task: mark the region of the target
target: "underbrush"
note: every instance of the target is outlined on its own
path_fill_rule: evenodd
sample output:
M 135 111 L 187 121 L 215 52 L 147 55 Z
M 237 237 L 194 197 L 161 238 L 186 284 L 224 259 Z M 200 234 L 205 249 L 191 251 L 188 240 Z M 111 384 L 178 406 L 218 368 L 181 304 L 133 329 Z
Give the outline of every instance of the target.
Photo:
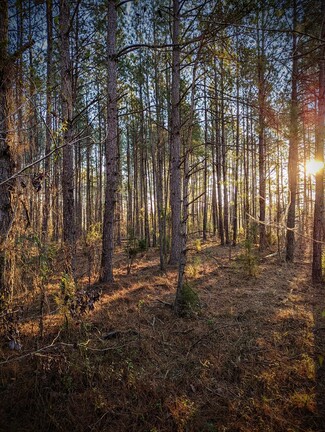
M 20 325 L 22 350 L 10 350 L 6 342 L 0 351 L 0 431 L 27 431 L 158 432 L 217 432 L 221 431 L 278 432 L 299 431 L 314 432 L 322 430 L 317 415 L 316 377 L 319 366 L 314 361 L 313 317 L 305 285 L 296 283 L 302 269 L 282 269 L 272 262 L 264 265 L 257 282 L 228 267 L 228 255 L 225 249 L 215 247 L 209 251 L 214 258 L 209 261 L 205 252 L 205 272 L 196 271 L 183 294 L 190 313 L 176 319 L 171 307 L 175 294 L 176 270 L 170 269 L 165 277 L 158 271 L 158 256 L 149 251 L 146 259 L 151 262 L 137 263 L 137 275 L 125 275 L 125 260 L 117 277 L 116 287 L 90 287 L 90 292 L 101 292 L 101 297 L 81 314 L 80 307 L 89 301 L 86 288 L 61 275 L 56 281 L 50 313 L 44 315 L 43 338 L 39 332 L 38 308 L 30 305 L 30 313 Z M 223 272 L 215 273 L 216 259 L 225 267 Z M 294 293 L 289 295 L 291 281 L 294 285 Z M 82 296 L 79 304 L 77 292 Z

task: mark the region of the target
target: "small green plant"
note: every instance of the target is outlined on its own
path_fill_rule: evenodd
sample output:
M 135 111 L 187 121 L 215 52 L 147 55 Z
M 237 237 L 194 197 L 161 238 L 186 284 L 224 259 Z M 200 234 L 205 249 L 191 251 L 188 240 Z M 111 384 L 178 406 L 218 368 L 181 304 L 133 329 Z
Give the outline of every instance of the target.
M 138 242 L 138 252 L 145 252 L 147 249 L 147 240 L 145 239 L 139 239 Z
M 243 253 L 239 255 L 238 260 L 242 269 L 247 276 L 250 277 L 256 277 L 257 273 L 258 265 L 258 260 L 254 250 L 254 245 L 253 241 L 254 237 L 254 233 L 250 233 L 250 234 L 247 238 L 244 243 L 244 251 Z
M 59 293 L 55 297 L 55 301 L 59 308 L 60 312 L 64 314 L 66 326 L 67 324 L 68 326 L 69 308 L 70 304 L 75 295 L 76 289 L 75 283 L 71 275 L 67 274 L 68 273 L 63 273 L 61 277 L 60 284 L 60 289 Z
M 180 294 L 180 309 L 182 312 L 182 314 L 186 315 L 198 312 L 200 308 L 200 304 L 199 297 L 197 293 L 193 288 L 190 283 L 187 282 L 183 284 Z
M 85 241 L 87 245 L 92 245 L 97 243 L 101 241 L 101 235 L 102 229 L 101 224 L 102 223 L 99 222 L 91 224 L 87 232 Z
M 132 265 L 138 253 L 138 247 L 136 238 L 133 237 L 129 238 L 129 239 L 127 244 L 125 250 L 127 257 L 127 274 L 130 274 L 131 272 Z
M 195 242 L 195 246 L 196 252 L 201 252 L 202 248 L 201 241 L 200 239 L 196 239 Z
M 194 402 L 189 399 L 185 396 L 181 396 L 176 398 L 175 400 L 170 400 L 167 404 L 168 408 L 177 428 L 177 432 L 181 432 L 185 431 L 187 426 L 189 422 L 196 412 L 196 408 Z
M 61 278 L 60 286 L 60 290 L 59 294 L 55 298 L 56 302 L 59 308 L 65 317 L 65 323 L 68 327 L 69 317 L 75 319 L 80 320 L 83 315 L 88 312 L 92 311 L 96 302 L 100 299 L 101 292 L 97 290 L 91 289 L 77 289 L 75 282 L 71 275 L 64 273 Z
M 188 264 L 186 268 L 186 273 L 189 278 L 195 278 L 198 276 L 201 264 L 201 258 L 198 256 L 194 256 L 194 257 L 191 263 Z
M 127 262 L 127 274 L 130 274 L 131 272 L 132 265 L 138 254 L 147 250 L 147 243 L 146 239 L 138 239 L 134 237 L 130 237 L 128 241 L 125 251 L 126 252 L 128 261 Z

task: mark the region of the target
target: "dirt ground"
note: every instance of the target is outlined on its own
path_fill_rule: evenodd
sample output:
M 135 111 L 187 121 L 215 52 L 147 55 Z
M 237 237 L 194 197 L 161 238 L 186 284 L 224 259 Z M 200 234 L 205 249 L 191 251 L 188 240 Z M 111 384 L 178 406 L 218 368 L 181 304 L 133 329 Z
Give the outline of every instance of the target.
M 114 286 L 93 285 L 89 288 L 102 293 L 93 311 L 73 319 L 52 298 L 59 289 L 59 281 L 48 288 L 44 321 L 44 338 L 39 337 L 38 295 L 31 296 L 29 307 L 20 326 L 22 351 L 10 351 L 5 341 L 0 352 L 0 431 L 66 431 L 207 432 L 320 432 L 325 430 L 325 302 L 324 287 L 312 287 L 310 280 L 310 263 L 302 252 L 293 265 L 286 264 L 274 253 L 259 260 L 241 246 L 231 249 L 208 242 L 190 253 L 187 274 L 189 290 L 189 307 L 186 316 L 176 317 L 172 309 L 175 290 L 177 268 L 168 268 L 166 273 L 160 273 L 158 263 L 158 251 L 152 250 L 138 255 L 128 276 L 124 250 L 119 251 L 116 262 L 116 281 Z

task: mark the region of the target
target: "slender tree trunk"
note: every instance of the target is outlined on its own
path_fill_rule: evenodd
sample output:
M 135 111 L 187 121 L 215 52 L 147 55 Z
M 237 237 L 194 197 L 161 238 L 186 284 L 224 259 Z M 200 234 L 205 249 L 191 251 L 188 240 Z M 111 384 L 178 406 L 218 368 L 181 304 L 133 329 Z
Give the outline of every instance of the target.
M 91 165 L 91 161 L 92 145 L 90 137 L 90 128 L 88 124 L 86 131 L 86 136 L 87 134 L 86 141 L 86 213 L 86 225 L 85 227 L 88 232 L 93 221 L 92 213 L 93 215 L 92 206 L 92 186 Z
M 163 120 L 161 110 L 161 96 L 159 82 L 159 75 L 157 54 L 155 54 L 155 87 L 156 109 L 157 132 L 156 155 L 156 164 L 157 168 L 156 173 L 156 183 L 157 205 L 158 224 L 159 236 L 160 264 L 160 270 L 165 272 L 166 264 L 166 211 L 164 203 L 164 180 L 163 176 L 164 170 L 163 134 L 162 125 Z
M 21 55 L 17 61 L 16 69 L 17 73 L 16 88 L 16 104 L 18 112 L 17 119 L 17 132 L 18 144 L 17 142 L 18 149 L 16 159 L 16 166 L 18 170 L 22 168 L 22 159 L 24 145 L 23 118 L 23 102 L 23 59 Z M 16 3 L 17 15 L 17 19 L 18 41 L 17 50 L 21 50 L 23 46 L 23 28 L 24 24 L 23 9 L 22 1 Z M 19 187 L 19 183 L 17 186 Z
M 182 303 L 182 294 L 184 277 L 187 259 L 187 230 L 188 208 L 188 194 L 189 172 L 188 155 L 188 151 L 186 143 L 186 140 L 184 140 L 184 162 L 183 160 L 184 168 L 183 195 L 183 199 L 182 218 L 180 225 L 181 246 L 181 250 L 179 258 L 178 277 L 176 293 L 175 301 L 174 306 L 176 314 L 178 315 L 182 313 L 183 304 Z
M 100 280 L 103 282 L 113 282 L 113 260 L 114 238 L 114 219 L 118 181 L 118 134 L 117 111 L 117 64 L 115 56 L 116 52 L 117 13 L 115 0 L 108 0 L 108 17 L 107 40 L 108 84 L 107 82 L 108 95 L 107 118 L 106 164 L 106 180 L 105 203 L 103 229 L 101 271 Z
M 225 242 L 227 245 L 230 244 L 229 228 L 229 202 L 228 197 L 227 164 L 227 146 L 225 128 L 225 119 L 224 96 L 224 63 L 222 58 L 221 60 L 221 102 L 221 137 L 222 159 L 222 173 L 223 185 L 224 221 L 223 219 L 225 238 Z
M 219 111 L 218 92 L 217 81 L 216 58 L 215 60 L 214 84 L 215 90 L 215 114 L 216 146 L 215 144 L 216 152 L 216 176 L 217 180 L 218 216 L 218 231 L 220 239 L 221 245 L 224 245 L 225 242 L 224 237 L 223 208 L 222 205 L 222 196 L 221 185 L 222 181 L 221 172 L 221 143 L 220 122 Z
M 140 171 L 140 175 L 141 195 L 142 199 L 141 203 L 142 215 L 143 225 L 142 223 L 143 228 L 142 230 L 143 234 L 142 239 L 146 240 L 145 241 L 146 247 L 150 247 L 150 232 L 149 227 L 148 204 L 148 173 L 146 168 L 147 166 L 147 145 L 145 131 L 144 105 L 143 102 L 143 89 L 141 84 L 139 91 L 140 99 L 141 112 L 140 123 L 140 130 L 141 148 Z
M 322 242 L 324 239 L 324 166 L 316 174 L 316 187 L 314 212 L 313 243 L 312 279 L 314 283 L 321 283 L 323 280 L 322 257 Z M 317 161 L 324 162 L 325 117 L 325 47 L 323 43 L 321 47 L 321 51 L 319 69 L 319 85 L 318 108 L 317 122 L 316 127 L 315 156 Z M 322 0 L 322 26 L 320 39 L 325 40 L 325 5 Z
M 152 124 L 151 121 L 152 117 L 152 113 L 150 105 L 150 96 L 149 77 L 147 74 L 146 83 L 146 103 L 148 107 L 148 136 L 151 149 L 152 175 L 149 174 L 148 182 L 150 202 L 150 215 L 152 230 L 152 247 L 156 247 L 157 243 L 157 213 L 156 208 L 157 197 L 156 178 L 157 174 L 156 151 L 157 151 L 156 144 L 157 144 L 153 136 Z M 150 171 L 150 163 L 151 162 L 147 161 L 148 166 L 147 170 L 148 174 Z M 154 60 L 155 67 L 156 65 Z M 156 73 L 156 71 L 153 72 Z
M 126 151 L 127 161 L 127 239 L 129 240 L 133 237 L 132 230 L 133 232 L 132 224 L 133 216 L 132 218 L 133 213 L 132 196 L 132 191 L 131 164 L 131 160 L 130 139 L 130 135 L 129 128 L 127 128 L 126 135 L 127 147 Z
M 70 143 L 72 142 L 73 96 L 72 98 L 72 66 L 70 56 L 70 44 L 69 40 L 70 26 L 70 13 L 68 0 L 60 0 L 60 13 L 59 17 L 60 31 L 60 55 L 61 77 L 61 99 L 63 138 L 66 145 L 63 149 L 62 193 L 63 195 L 63 240 L 65 244 L 66 252 L 65 261 L 66 259 L 66 270 L 74 272 L 75 246 L 75 220 L 74 197 L 74 179 L 73 148 Z
M 215 141 L 214 130 L 212 127 L 211 140 L 211 147 L 212 169 L 212 204 L 211 202 L 212 208 L 212 218 L 213 236 L 215 236 L 217 231 L 217 222 L 218 218 L 217 211 L 217 203 L 216 182 L 216 168 L 215 147 Z
M 45 154 L 49 153 L 51 149 L 52 135 L 52 116 L 51 112 L 52 108 L 52 82 L 53 78 L 52 67 L 53 45 L 53 23 L 52 0 L 46 0 L 46 9 L 47 31 L 47 39 L 46 74 L 47 72 L 46 81 L 46 135 Z M 43 241 L 46 241 L 48 236 L 48 225 L 50 206 L 50 158 L 46 158 L 44 165 L 45 182 L 44 183 L 44 202 L 43 209 L 42 232 L 42 237 Z
M 294 31 L 292 36 L 293 40 L 292 48 L 293 61 L 292 66 L 292 80 L 291 99 L 290 122 L 290 131 L 289 152 L 288 171 L 289 193 L 289 200 L 290 200 L 287 219 L 286 252 L 286 260 L 292 262 L 294 258 L 295 240 L 294 232 L 296 215 L 297 180 L 298 172 L 298 99 L 297 90 L 298 68 L 297 45 L 297 36 Z M 293 0 L 293 26 L 295 31 L 296 25 L 296 20 L 297 10 L 296 0 Z
M 10 139 L 10 112 L 11 94 L 12 64 L 7 51 L 8 47 L 8 5 L 6 0 L 0 1 L 0 183 L 9 178 L 13 172 L 13 157 L 11 152 Z M 6 256 L 5 245 L 12 221 L 13 214 L 11 204 L 11 190 L 13 186 L 12 182 L 8 182 L 0 187 L 0 298 L 3 302 L 7 295 L 5 276 L 6 260 Z
M 208 180 L 208 124 L 208 113 L 206 95 L 207 94 L 206 81 L 204 84 L 204 111 L 205 109 L 204 117 L 205 121 L 204 130 L 204 137 L 205 141 L 204 146 L 204 168 L 203 191 L 204 195 L 203 208 L 203 218 L 202 233 L 202 237 L 203 241 L 207 241 L 207 227 L 208 205 L 208 186 L 207 188 Z M 195 85 L 195 83 L 192 84 Z
M 172 82 L 171 105 L 171 165 L 170 188 L 171 222 L 172 227 L 171 250 L 169 264 L 176 264 L 179 260 L 181 248 L 180 222 L 181 218 L 181 178 L 180 155 L 181 148 L 180 123 L 180 48 L 179 44 L 180 30 L 180 9 L 179 0 L 173 0 L 173 27 L 172 38 L 173 42 L 172 57 Z
M 240 138 L 239 134 L 240 130 L 240 125 L 239 102 L 239 66 L 237 66 L 236 75 L 236 97 L 237 101 L 236 102 L 236 133 L 235 142 L 236 142 L 235 161 L 234 196 L 233 219 L 233 238 L 232 243 L 234 247 L 237 243 L 238 223 L 238 182 L 239 160 L 239 144 Z M 237 41 L 236 46 L 238 51 L 238 34 L 237 37 Z
M 259 169 L 259 247 L 262 252 L 267 246 L 266 228 L 265 224 L 266 208 L 266 170 L 265 163 L 266 153 L 265 130 L 265 98 L 266 100 L 265 91 L 265 40 L 264 29 L 260 30 L 258 29 L 258 74 L 258 100 L 259 104 L 258 125 L 258 129 Z M 264 11 L 262 11 L 262 28 L 264 24 Z
M 103 198 L 102 200 L 103 194 L 103 155 L 102 130 L 102 118 L 101 111 L 100 100 L 98 100 L 98 114 L 99 136 L 99 158 L 98 165 L 99 163 L 98 178 L 97 186 L 98 190 L 98 209 L 96 222 L 102 221 L 103 213 L 102 215 L 102 211 L 103 205 L 102 204 Z M 97 90 L 99 95 L 99 83 L 98 85 L 98 89 Z

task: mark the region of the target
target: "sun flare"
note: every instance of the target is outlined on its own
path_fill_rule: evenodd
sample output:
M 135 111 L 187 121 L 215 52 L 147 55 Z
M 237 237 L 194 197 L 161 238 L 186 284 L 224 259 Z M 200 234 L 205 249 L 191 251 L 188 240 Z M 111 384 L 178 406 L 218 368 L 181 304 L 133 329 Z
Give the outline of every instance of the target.
M 306 161 L 305 167 L 307 176 L 308 175 L 314 175 L 324 167 L 324 162 L 319 161 L 314 159 L 309 159 L 311 160 Z

